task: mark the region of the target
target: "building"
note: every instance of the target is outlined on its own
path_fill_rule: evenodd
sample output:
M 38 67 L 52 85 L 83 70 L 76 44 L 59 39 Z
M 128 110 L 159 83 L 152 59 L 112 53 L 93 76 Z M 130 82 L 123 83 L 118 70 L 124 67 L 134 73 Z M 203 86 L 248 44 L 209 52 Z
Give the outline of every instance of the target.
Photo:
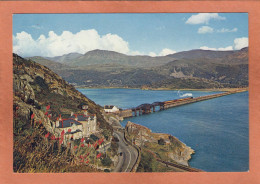
M 84 113 L 85 114 L 74 114 L 72 113 L 70 117 L 70 118 L 75 120 L 79 122 L 83 127 L 83 137 L 87 137 L 91 135 L 92 134 L 97 132 L 97 121 L 96 114 L 92 115 L 89 115 L 86 110 Z
M 120 109 L 117 107 L 113 105 L 105 105 L 104 108 L 105 112 L 108 113 L 112 113 L 119 112 Z
M 53 125 L 53 129 L 56 134 L 60 135 L 63 130 L 65 134 L 65 138 L 64 141 L 71 139 L 76 140 L 74 139 L 79 139 L 83 137 L 88 137 L 92 134 L 97 132 L 97 119 L 95 114 L 93 115 L 88 114 L 86 110 L 84 113 L 85 114 L 77 114 L 71 113 L 71 116 L 67 119 L 62 119 L 62 117 L 60 116 Z

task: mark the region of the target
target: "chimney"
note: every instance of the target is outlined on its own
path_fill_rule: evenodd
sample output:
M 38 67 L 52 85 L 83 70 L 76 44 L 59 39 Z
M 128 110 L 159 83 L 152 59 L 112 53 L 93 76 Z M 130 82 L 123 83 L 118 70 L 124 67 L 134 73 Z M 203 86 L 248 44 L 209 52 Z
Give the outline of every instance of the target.
M 96 114 L 94 114 L 94 121 L 96 121 L 97 117 L 96 118 Z
M 77 122 L 78 120 L 77 113 L 76 115 L 75 113 L 75 118 L 74 118 Z
M 60 122 L 62 120 L 61 115 L 60 113 L 59 118 Z
M 84 115 L 87 116 L 88 115 L 88 111 L 86 110 L 84 110 Z

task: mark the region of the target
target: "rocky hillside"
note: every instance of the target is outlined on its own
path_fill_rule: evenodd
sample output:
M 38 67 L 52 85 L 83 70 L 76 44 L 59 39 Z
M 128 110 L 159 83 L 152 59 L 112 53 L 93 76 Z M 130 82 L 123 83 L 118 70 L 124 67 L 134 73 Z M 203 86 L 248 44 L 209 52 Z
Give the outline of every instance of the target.
M 68 150 L 65 156 L 66 147 L 59 149 L 60 152 L 63 148 L 64 152 L 55 153 L 55 144 L 53 144 L 52 151 L 46 148 L 47 144 L 44 144 L 44 135 L 48 132 L 52 134 L 53 132 L 51 126 L 52 124 L 60 114 L 65 118 L 69 116 L 71 112 L 81 113 L 81 105 L 85 104 L 89 106 L 89 112 L 97 115 L 98 126 L 99 130 L 104 137 L 107 138 L 112 135 L 112 128 L 105 120 L 102 114 L 102 108 L 76 90 L 73 86 L 69 84 L 59 76 L 46 67 L 32 61 L 20 57 L 14 54 L 13 57 L 13 86 L 14 128 L 14 171 L 21 172 L 47 172 L 88 171 L 92 170 L 86 166 L 79 167 L 79 169 L 74 165 L 69 166 L 68 162 L 73 160 L 73 155 L 68 154 Z M 41 166 L 29 166 L 34 163 L 28 163 L 28 159 L 33 155 L 29 155 L 31 150 L 34 154 L 44 154 L 38 157 L 41 161 Z M 57 159 L 56 162 L 49 162 L 53 159 Z M 56 170 L 52 164 L 57 164 Z M 64 161 L 64 163 L 60 163 L 59 159 Z M 49 109 L 45 108 L 49 105 Z M 36 152 L 36 147 L 39 152 Z
M 151 130 L 143 126 L 130 122 L 128 122 L 125 129 L 126 129 L 130 139 L 134 140 L 135 144 L 140 147 L 143 152 L 147 151 L 150 152 L 154 153 L 159 158 L 165 161 L 167 160 L 171 160 L 184 165 L 188 165 L 188 160 L 192 159 L 191 158 L 191 154 L 193 154 L 194 150 L 184 144 L 175 137 L 171 135 L 162 133 L 152 133 Z M 146 164 L 141 162 L 141 163 L 138 167 L 141 167 Z M 146 158 L 141 158 L 144 159 Z

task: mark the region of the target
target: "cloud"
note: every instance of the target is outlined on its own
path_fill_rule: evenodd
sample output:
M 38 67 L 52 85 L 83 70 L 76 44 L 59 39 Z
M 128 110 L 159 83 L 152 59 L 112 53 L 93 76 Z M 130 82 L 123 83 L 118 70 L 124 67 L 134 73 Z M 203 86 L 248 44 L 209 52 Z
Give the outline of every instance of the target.
M 230 46 L 223 48 L 211 48 L 206 46 L 203 46 L 199 48 L 203 50 L 207 50 L 220 51 L 229 51 L 234 49 L 232 48 L 234 47 Z
M 234 49 L 239 50 L 245 47 L 248 47 L 248 38 L 246 37 L 242 37 L 240 38 L 236 38 L 234 41 Z
M 203 26 L 199 28 L 198 31 L 199 34 L 212 33 L 214 32 L 214 29 L 208 26 Z
M 240 37 L 242 38 L 238 38 L 234 39 L 234 44 L 233 46 L 229 46 L 221 48 L 212 48 L 205 46 L 200 47 L 200 49 L 205 50 L 221 51 L 237 50 L 239 50 L 245 47 L 248 47 L 248 38 L 246 37 Z
M 89 30 L 82 30 L 74 34 L 69 31 L 63 31 L 61 35 L 57 35 L 54 31 L 50 31 L 47 37 L 42 35 L 37 39 L 33 39 L 31 35 L 25 32 L 17 33 L 13 38 L 13 52 L 18 54 L 22 56 L 47 56 L 49 57 L 58 56 L 74 52 L 77 52 L 83 54 L 91 50 L 98 49 L 109 50 L 127 54 L 129 51 L 128 42 L 124 40 L 119 36 L 115 34 L 110 33 L 105 35 L 100 35 L 94 28 Z
M 164 48 L 159 54 L 159 56 L 166 56 L 167 55 L 176 53 L 176 51 L 166 48 Z
M 232 32 L 236 32 L 239 30 L 236 28 L 231 29 L 223 28 L 219 30 L 216 31 L 220 33 Z
M 218 48 L 218 51 L 228 51 L 233 50 L 233 47 L 232 46 L 228 46 L 224 48 Z
M 161 56 L 165 56 L 167 55 L 176 53 L 177 52 L 168 48 L 165 48 L 161 50 L 158 54 L 154 52 L 145 53 L 145 52 L 134 51 L 130 51 L 129 54 L 129 55 L 133 55 L 133 56 L 137 55 L 141 56 L 139 55 L 144 55 L 148 56 L 147 55 L 152 57 Z
M 152 57 L 161 56 L 166 56 L 167 55 L 176 53 L 177 52 L 168 48 L 166 48 L 162 49 L 157 55 L 155 52 L 149 52 L 148 55 Z
M 158 55 L 154 52 L 149 52 L 149 54 L 148 55 L 152 57 L 156 57 Z
M 191 18 L 190 16 L 186 22 L 186 24 L 208 24 L 211 19 L 218 20 L 224 20 L 227 18 L 218 15 L 218 13 L 198 13 L 200 14 L 192 15 Z

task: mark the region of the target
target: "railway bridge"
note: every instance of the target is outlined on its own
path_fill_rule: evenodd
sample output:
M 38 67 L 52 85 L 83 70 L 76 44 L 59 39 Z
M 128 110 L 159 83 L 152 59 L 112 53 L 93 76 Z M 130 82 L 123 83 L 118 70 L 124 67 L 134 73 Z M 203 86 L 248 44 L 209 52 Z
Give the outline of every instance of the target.
M 157 111 L 164 110 L 166 109 L 175 107 L 188 104 L 202 101 L 220 97 L 246 91 L 246 90 L 242 89 L 244 90 L 237 90 L 225 92 L 222 93 L 209 95 L 197 97 L 196 98 L 190 97 L 178 99 L 171 100 L 167 101 L 159 102 L 155 102 L 151 104 L 145 103 L 146 104 L 142 104 L 134 108 L 128 109 L 126 110 L 131 110 L 132 112 L 132 116 L 140 116 L 145 114 L 149 114 Z

